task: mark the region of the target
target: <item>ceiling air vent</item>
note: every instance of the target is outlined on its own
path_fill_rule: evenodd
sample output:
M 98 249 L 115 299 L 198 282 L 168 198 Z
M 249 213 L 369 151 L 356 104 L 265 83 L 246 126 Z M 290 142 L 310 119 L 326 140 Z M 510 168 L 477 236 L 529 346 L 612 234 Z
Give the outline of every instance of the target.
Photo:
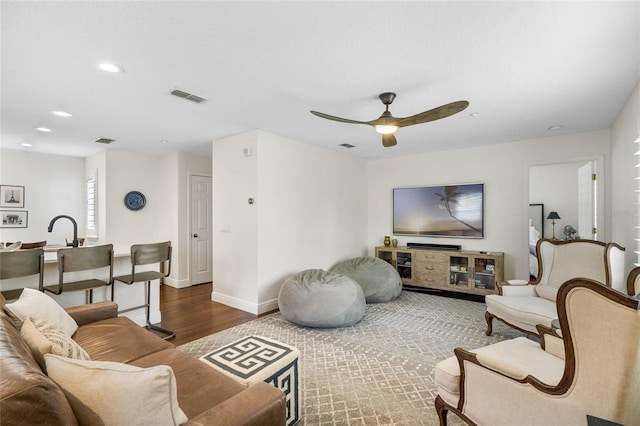
M 196 103 L 201 103 L 205 101 L 206 101 L 206 99 L 196 95 L 176 89 L 171 92 L 170 93 L 175 96 L 186 99 Z
M 339 145 L 346 148 L 353 148 L 356 146 L 348 143 L 344 143 Z
M 94 142 L 99 143 L 105 144 L 109 144 L 115 141 L 115 139 L 106 138 L 102 137 L 98 138 L 99 139 L 94 140 Z

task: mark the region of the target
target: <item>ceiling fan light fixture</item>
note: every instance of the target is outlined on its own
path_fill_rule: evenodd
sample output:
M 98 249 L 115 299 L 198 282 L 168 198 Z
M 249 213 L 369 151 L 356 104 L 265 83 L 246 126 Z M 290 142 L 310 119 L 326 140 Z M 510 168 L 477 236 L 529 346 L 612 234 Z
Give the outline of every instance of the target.
M 398 127 L 399 126 L 389 125 L 376 125 L 375 128 L 376 131 L 381 134 L 393 134 L 397 131 Z

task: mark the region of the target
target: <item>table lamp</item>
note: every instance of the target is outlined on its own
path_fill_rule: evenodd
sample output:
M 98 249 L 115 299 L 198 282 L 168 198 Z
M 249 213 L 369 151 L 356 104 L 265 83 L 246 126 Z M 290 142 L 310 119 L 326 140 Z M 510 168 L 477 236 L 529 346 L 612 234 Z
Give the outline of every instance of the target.
M 547 218 L 548 220 L 552 220 L 552 224 L 553 234 L 552 239 L 555 240 L 556 240 L 555 233 L 555 224 L 557 219 L 561 219 L 557 212 L 555 211 L 551 211 L 548 216 Z

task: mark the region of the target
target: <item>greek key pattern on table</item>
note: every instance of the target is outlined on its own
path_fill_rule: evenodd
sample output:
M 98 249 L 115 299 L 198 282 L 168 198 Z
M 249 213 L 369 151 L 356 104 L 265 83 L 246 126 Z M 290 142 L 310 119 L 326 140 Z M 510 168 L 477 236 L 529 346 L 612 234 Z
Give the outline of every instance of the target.
M 292 348 L 255 336 L 250 336 L 237 341 L 214 352 L 207 354 L 202 358 L 219 368 L 231 373 L 236 376 L 244 379 L 248 379 L 288 355 L 292 352 Z
M 285 393 L 286 405 L 286 412 L 287 426 L 291 426 L 298 422 L 300 415 L 300 408 L 298 405 L 299 398 L 298 359 L 296 359 L 270 377 L 264 380 L 264 382 L 271 384 L 275 387 L 280 389 Z

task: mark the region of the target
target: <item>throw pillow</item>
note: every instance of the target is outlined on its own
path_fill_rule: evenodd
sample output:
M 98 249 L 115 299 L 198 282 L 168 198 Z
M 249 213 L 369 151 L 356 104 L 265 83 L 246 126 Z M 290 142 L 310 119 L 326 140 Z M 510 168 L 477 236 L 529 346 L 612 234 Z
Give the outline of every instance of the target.
M 29 288 L 24 288 L 22 293 L 17 301 L 5 305 L 5 310 L 20 321 L 24 321 L 28 317 L 36 318 L 44 320 L 55 327 L 60 329 L 68 336 L 72 336 L 76 331 L 78 327 L 76 323 L 70 315 L 56 302 L 52 298 L 40 291 Z
M 38 350 L 42 349 L 41 357 L 48 353 L 81 360 L 91 360 L 86 351 L 73 340 L 64 334 L 61 330 L 42 320 L 31 318 L 27 318 L 23 323 L 21 334 L 26 325 L 28 331 L 32 332 L 31 327 L 45 339 L 50 343 L 49 351 L 46 351 L 47 347 L 42 344 L 38 344 L 39 348 Z M 33 353 L 33 347 L 29 345 L 32 350 Z M 38 337 L 40 343 L 41 341 Z
M 24 321 L 20 331 L 21 336 L 29 347 L 34 358 L 42 370 L 46 372 L 46 367 L 44 358 L 44 354 L 48 354 L 51 353 L 51 343 L 43 334 L 39 332 L 33 324 L 30 318 L 28 318 Z
M 62 389 L 81 425 L 109 424 L 120 425 L 130 424 L 149 425 L 179 425 L 185 423 L 188 419 L 178 405 L 176 381 L 172 368 L 163 365 L 147 368 L 142 368 L 121 363 L 101 361 L 81 361 L 53 355 L 45 355 L 48 374 Z

